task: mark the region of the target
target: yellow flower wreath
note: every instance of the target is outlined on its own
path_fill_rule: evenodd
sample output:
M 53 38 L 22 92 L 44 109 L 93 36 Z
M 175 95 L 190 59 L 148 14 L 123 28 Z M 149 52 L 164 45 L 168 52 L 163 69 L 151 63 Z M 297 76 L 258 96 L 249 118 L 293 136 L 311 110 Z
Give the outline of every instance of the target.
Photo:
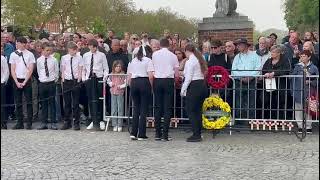
M 204 103 L 202 108 L 203 112 L 207 111 L 209 108 L 218 107 L 224 112 L 228 114 L 227 116 L 223 116 L 214 121 L 210 121 L 203 113 L 202 115 L 202 119 L 203 127 L 206 129 L 222 129 L 230 122 L 231 116 L 231 109 L 228 103 L 223 101 L 218 95 L 214 95 L 205 99 Z

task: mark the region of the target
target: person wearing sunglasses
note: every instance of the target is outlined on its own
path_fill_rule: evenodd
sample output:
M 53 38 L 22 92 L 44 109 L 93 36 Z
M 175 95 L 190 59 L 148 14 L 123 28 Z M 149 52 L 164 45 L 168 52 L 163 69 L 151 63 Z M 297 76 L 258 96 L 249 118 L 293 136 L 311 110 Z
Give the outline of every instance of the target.
M 232 65 L 232 64 L 228 57 L 225 53 L 222 53 L 221 46 L 222 46 L 222 42 L 219 40 L 213 40 L 211 44 L 211 49 L 212 55 L 211 53 L 210 59 L 208 63 L 208 67 L 213 66 L 221 66 L 225 68 L 226 69 L 230 70 Z

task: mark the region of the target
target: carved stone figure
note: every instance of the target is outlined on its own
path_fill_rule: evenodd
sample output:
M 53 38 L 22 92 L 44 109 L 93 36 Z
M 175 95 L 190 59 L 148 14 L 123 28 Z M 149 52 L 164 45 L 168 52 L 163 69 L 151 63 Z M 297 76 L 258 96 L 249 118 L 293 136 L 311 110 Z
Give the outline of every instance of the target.
M 237 12 L 236 14 L 237 5 L 237 1 L 235 0 L 216 0 L 215 7 L 216 7 L 215 16 L 237 16 L 238 14 Z

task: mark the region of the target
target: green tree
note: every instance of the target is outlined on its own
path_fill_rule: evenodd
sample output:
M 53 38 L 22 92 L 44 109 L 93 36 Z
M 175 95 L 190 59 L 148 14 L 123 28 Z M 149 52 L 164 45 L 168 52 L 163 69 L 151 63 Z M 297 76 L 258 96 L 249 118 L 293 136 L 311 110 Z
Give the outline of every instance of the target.
M 285 19 L 288 27 L 291 28 L 296 29 L 300 31 L 313 30 L 317 30 L 319 27 L 319 0 L 284 0 L 284 4 Z

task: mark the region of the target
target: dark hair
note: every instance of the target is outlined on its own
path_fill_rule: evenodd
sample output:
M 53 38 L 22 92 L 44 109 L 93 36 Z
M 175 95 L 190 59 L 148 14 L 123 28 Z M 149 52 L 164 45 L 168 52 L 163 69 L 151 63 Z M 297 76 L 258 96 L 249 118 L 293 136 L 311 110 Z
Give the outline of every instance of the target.
M 77 35 L 81 40 L 82 37 L 79 33 L 75 32 L 74 34 Z
M 54 44 L 49 42 L 43 42 L 41 45 L 42 50 L 43 49 L 48 48 L 46 47 L 53 48 L 54 46 Z
M 152 50 L 150 46 L 140 46 L 138 51 L 136 55 L 137 59 L 141 61 L 144 56 L 150 58 L 151 60 L 152 54 Z M 145 48 L 146 55 L 143 54 L 143 48 Z
M 304 50 L 299 54 L 302 55 L 308 55 L 306 56 L 311 57 L 311 53 L 312 54 L 309 50 Z
M 143 51 L 143 47 L 141 46 L 140 45 L 139 50 L 136 55 L 137 59 L 141 61 L 142 61 L 143 56 L 144 58 Z
M 18 37 L 17 36 L 16 41 L 20 43 L 27 44 L 28 41 L 27 40 L 25 37 L 21 36 L 22 37 Z
M 94 47 L 98 47 L 98 43 L 96 39 L 90 39 L 88 42 L 88 46 L 91 45 Z
M 201 54 L 196 48 L 193 44 L 189 43 L 188 43 L 185 48 L 185 50 L 193 53 L 196 57 L 197 58 L 200 65 L 201 71 L 202 72 L 204 76 L 206 76 L 208 68 L 207 63 L 204 58 Z
M 178 51 L 182 53 L 182 56 L 184 60 L 186 57 L 185 53 L 182 48 L 178 48 L 174 50 L 176 51 L 174 52 Z
M 100 33 L 99 32 L 97 36 L 102 39 L 104 39 L 104 34 Z
M 167 38 L 164 38 L 160 39 L 160 46 L 163 47 L 169 47 L 170 44 L 168 39 Z
M 221 41 L 222 40 L 214 39 L 216 40 L 212 40 L 211 44 L 212 46 L 216 46 L 221 47 L 223 45 Z
M 151 47 L 147 45 L 145 46 L 146 56 L 147 57 L 151 59 L 152 58 L 152 54 L 153 52 Z
M 275 33 L 272 33 L 268 36 L 271 37 L 269 36 L 274 36 L 276 40 L 278 37 Z

